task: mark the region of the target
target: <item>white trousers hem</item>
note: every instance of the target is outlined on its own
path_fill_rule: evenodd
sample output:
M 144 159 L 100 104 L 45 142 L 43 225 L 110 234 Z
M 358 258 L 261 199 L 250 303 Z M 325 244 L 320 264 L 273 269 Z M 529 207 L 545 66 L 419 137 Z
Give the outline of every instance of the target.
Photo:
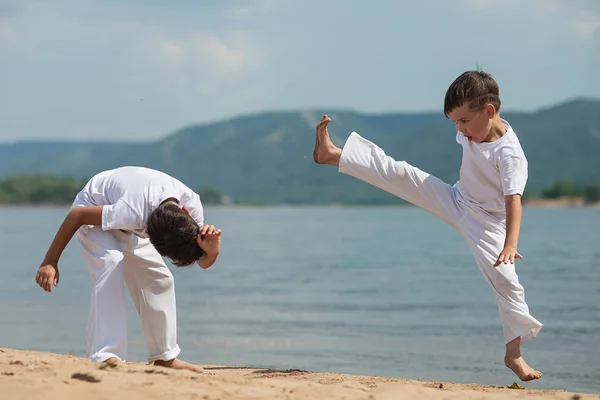
M 153 356 L 148 358 L 148 361 L 151 363 L 158 360 L 167 361 L 174 359 L 180 354 L 181 350 L 178 345 L 176 347 L 164 353 L 157 356 Z
M 106 362 L 105 361 L 111 358 L 116 358 L 122 361 L 126 361 L 123 358 L 115 354 L 107 352 L 100 352 L 102 353 L 97 353 L 90 356 L 89 355 L 89 359 L 93 362 L 98 363 Z
M 515 336 L 511 338 L 505 338 L 505 344 L 507 344 L 519 337 L 520 337 L 520 344 L 522 345 L 527 343 L 531 341 L 537 337 L 543 328 L 543 324 L 539 323 L 540 324 L 531 324 L 531 326 L 526 328 L 526 329 L 522 334 Z

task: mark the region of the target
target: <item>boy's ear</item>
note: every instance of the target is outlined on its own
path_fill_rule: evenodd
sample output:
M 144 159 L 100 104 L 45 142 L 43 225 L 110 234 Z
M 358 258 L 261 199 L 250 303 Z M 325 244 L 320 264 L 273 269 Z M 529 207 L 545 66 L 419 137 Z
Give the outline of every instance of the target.
M 182 210 L 189 214 L 190 212 L 188 208 L 184 205 L 183 207 L 182 205 Z
M 496 115 L 496 111 L 495 106 L 489 103 L 485 105 L 485 110 L 488 117 L 489 118 L 491 119 L 492 118 Z

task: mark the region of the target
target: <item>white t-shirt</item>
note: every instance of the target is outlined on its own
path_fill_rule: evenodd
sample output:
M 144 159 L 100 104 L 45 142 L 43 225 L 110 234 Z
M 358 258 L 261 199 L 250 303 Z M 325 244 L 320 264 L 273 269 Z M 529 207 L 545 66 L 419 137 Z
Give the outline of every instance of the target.
M 90 179 L 74 200 L 73 207 L 82 206 L 104 206 L 102 212 L 102 230 L 118 229 L 131 232 L 141 237 L 147 238 L 146 227 L 148 218 L 151 212 L 165 200 L 169 198 L 176 198 L 181 206 L 185 205 L 189 210 L 190 214 L 201 227 L 204 223 L 203 208 L 199 195 L 178 180 L 162 172 L 144 167 L 127 166 L 101 172 Z
M 492 142 L 476 143 L 467 139 L 461 132 L 457 132 L 456 141 L 463 146 L 463 154 L 459 180 L 455 185 L 464 199 L 470 203 L 482 208 L 489 212 L 505 212 L 504 195 L 523 194 L 528 177 L 528 163 L 517 136 L 508 122 L 503 119 L 502 121 L 507 131 L 499 140 Z

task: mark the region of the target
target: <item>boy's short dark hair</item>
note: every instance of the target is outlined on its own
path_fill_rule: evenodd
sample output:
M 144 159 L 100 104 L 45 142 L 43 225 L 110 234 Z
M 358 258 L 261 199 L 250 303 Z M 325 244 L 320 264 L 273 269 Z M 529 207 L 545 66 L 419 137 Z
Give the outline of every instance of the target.
M 445 95 L 444 108 L 444 113 L 446 116 L 455 109 L 465 104 L 469 105 L 470 109 L 475 110 L 480 110 L 487 104 L 493 104 L 497 112 L 500 110 L 501 103 L 499 95 L 499 87 L 497 83 L 490 74 L 482 71 L 466 71 L 459 76 L 449 87 Z
M 197 238 L 200 228 L 196 221 L 176 204 L 169 202 L 162 204 L 158 207 L 150 214 L 147 225 L 147 233 L 152 244 L 161 255 L 169 258 L 175 266 L 181 267 L 190 265 L 197 261 L 205 252 L 197 245 Z

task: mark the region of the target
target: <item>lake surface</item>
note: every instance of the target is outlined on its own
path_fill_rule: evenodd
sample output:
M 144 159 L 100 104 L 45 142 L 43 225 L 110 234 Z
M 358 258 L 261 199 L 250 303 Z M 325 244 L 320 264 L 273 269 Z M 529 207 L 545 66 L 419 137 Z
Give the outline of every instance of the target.
M 417 379 L 509 385 L 518 379 L 503 365 L 504 346 L 498 313 L 491 293 L 460 234 L 416 207 L 330 207 L 222 208 L 207 206 L 205 219 L 223 229 L 222 252 L 217 264 L 208 270 L 197 268 L 173 269 L 176 284 L 181 358 L 193 362 L 279 368 L 290 368 Z M 518 270 L 532 314 L 546 325 L 538 338 L 522 348 L 527 362 L 545 372 L 541 381 L 523 384 L 528 388 L 541 388 L 600 393 L 600 209 L 525 209 L 519 249 L 524 258 L 518 262 Z M 41 290 L 34 282 L 35 273 L 68 208 L 0 208 L 0 252 L 3 275 L 0 285 L 0 347 L 37 350 L 85 355 L 85 333 L 91 284 L 77 241 L 73 239 L 60 261 L 61 282 L 51 295 Z M 129 300 L 130 361 L 146 361 L 139 319 Z

